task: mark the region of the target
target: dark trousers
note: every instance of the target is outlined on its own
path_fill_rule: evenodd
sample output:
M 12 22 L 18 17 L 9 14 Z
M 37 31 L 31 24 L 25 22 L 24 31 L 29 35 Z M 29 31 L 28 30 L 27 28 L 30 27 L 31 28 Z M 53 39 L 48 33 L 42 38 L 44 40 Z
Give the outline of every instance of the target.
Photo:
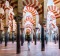
M 24 40 L 23 36 L 22 38 L 21 36 L 21 46 L 23 46 Z
M 3 38 L 1 36 L 0 41 L 1 45 L 2 44 Z

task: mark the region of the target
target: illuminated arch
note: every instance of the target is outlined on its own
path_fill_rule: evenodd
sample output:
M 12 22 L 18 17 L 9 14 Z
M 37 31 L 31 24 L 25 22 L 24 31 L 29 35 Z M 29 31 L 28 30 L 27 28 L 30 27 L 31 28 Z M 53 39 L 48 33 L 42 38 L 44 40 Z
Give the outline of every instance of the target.
M 30 11 L 28 8 L 30 7 L 26 8 L 26 5 L 23 11 L 23 25 L 28 22 L 26 21 L 28 21 L 35 27 L 36 27 L 39 21 L 39 15 L 37 11 L 35 9 L 31 8 Z M 33 28 L 32 26 L 31 28 Z M 33 9 L 33 10 L 32 11 L 32 9 Z M 27 15 L 27 13 L 28 13 L 28 14 Z M 26 24 L 26 26 L 27 26 L 27 25 Z
M 34 16 L 38 15 L 37 13 L 36 15 L 36 10 L 34 8 L 26 6 L 26 9 L 22 11 L 25 12 L 23 13 L 29 12 Z
M 58 17 L 59 19 L 60 17 L 60 12 L 59 7 L 58 9 L 55 5 L 53 6 L 54 5 L 48 6 L 47 12 L 48 11 L 49 11 L 53 12 L 57 20 Z
M 7 29 L 11 29 L 8 31 L 11 32 L 13 31 L 13 22 L 14 16 L 13 7 L 11 6 L 9 6 L 9 19 L 8 17 L 9 21 L 9 25 L 8 23 L 9 28 Z M 14 27 L 15 27 L 15 26 L 14 25 Z
M 28 24 L 24 27 L 32 29 L 38 26 L 39 20 L 39 16 L 42 12 L 42 5 L 36 0 L 23 0 L 24 9 L 23 10 L 23 24 L 24 26 L 26 22 L 27 23 L 28 20 L 31 24 L 30 23 L 28 27 Z M 33 26 L 32 27 L 30 26 L 32 23 Z M 31 29 L 31 31 L 32 31 L 32 30 Z
M 36 9 L 38 13 L 38 14 L 42 14 L 42 4 L 41 6 L 40 2 L 37 1 L 39 0 L 23 0 L 23 5 L 26 6 L 32 7 Z
M 50 0 L 48 0 L 47 9 L 47 27 L 49 32 L 50 27 L 52 31 L 57 31 L 56 30 L 57 27 L 56 23 L 56 19 L 60 17 L 59 13 L 60 13 L 58 6 L 57 8 L 56 6 L 53 1 L 54 0 L 51 0 L 51 3 Z M 49 5 L 49 3 L 50 3 L 50 4 Z M 54 30 L 54 29 L 55 29 L 55 30 Z

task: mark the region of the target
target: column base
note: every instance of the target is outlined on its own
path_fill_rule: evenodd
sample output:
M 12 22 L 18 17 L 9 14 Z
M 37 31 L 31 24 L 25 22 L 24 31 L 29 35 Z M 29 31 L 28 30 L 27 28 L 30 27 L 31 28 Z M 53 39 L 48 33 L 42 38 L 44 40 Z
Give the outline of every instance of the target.
M 45 48 L 44 48 L 42 49 L 41 50 L 41 51 L 45 51 Z

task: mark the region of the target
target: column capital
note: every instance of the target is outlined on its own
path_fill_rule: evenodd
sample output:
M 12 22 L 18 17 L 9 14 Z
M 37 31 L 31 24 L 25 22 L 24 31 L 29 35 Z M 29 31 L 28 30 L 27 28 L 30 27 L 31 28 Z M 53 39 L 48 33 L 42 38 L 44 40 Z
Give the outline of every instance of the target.
M 60 24 L 59 24 L 57 26 L 60 30 Z
M 1 33 L 3 30 L 0 30 Z
M 11 31 L 14 32 L 16 31 Z
M 14 16 L 15 21 L 18 22 L 22 20 L 22 16 L 17 15 L 19 16 Z
M 4 28 L 6 32 L 8 29 L 8 27 L 6 26 Z
M 3 27 L 7 29 L 8 29 L 8 26 Z

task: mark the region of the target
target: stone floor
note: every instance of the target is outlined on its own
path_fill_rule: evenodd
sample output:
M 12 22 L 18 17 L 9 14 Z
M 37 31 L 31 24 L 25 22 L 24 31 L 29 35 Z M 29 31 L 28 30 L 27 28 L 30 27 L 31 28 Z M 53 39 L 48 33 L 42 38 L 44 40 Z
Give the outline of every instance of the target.
M 54 44 L 54 42 L 50 42 L 46 45 L 45 43 L 45 51 L 41 51 L 41 44 L 38 40 L 37 45 L 34 45 L 34 43 L 31 43 L 30 50 L 31 51 L 28 51 L 27 44 L 27 42 L 24 43 L 24 46 L 21 46 L 21 53 L 20 54 L 16 54 L 16 42 L 12 44 L 13 43 L 9 42 L 7 47 L 4 46 L 4 42 L 3 44 L 0 44 L 0 56 L 60 56 L 60 51 L 58 47 L 58 41 L 57 44 Z

